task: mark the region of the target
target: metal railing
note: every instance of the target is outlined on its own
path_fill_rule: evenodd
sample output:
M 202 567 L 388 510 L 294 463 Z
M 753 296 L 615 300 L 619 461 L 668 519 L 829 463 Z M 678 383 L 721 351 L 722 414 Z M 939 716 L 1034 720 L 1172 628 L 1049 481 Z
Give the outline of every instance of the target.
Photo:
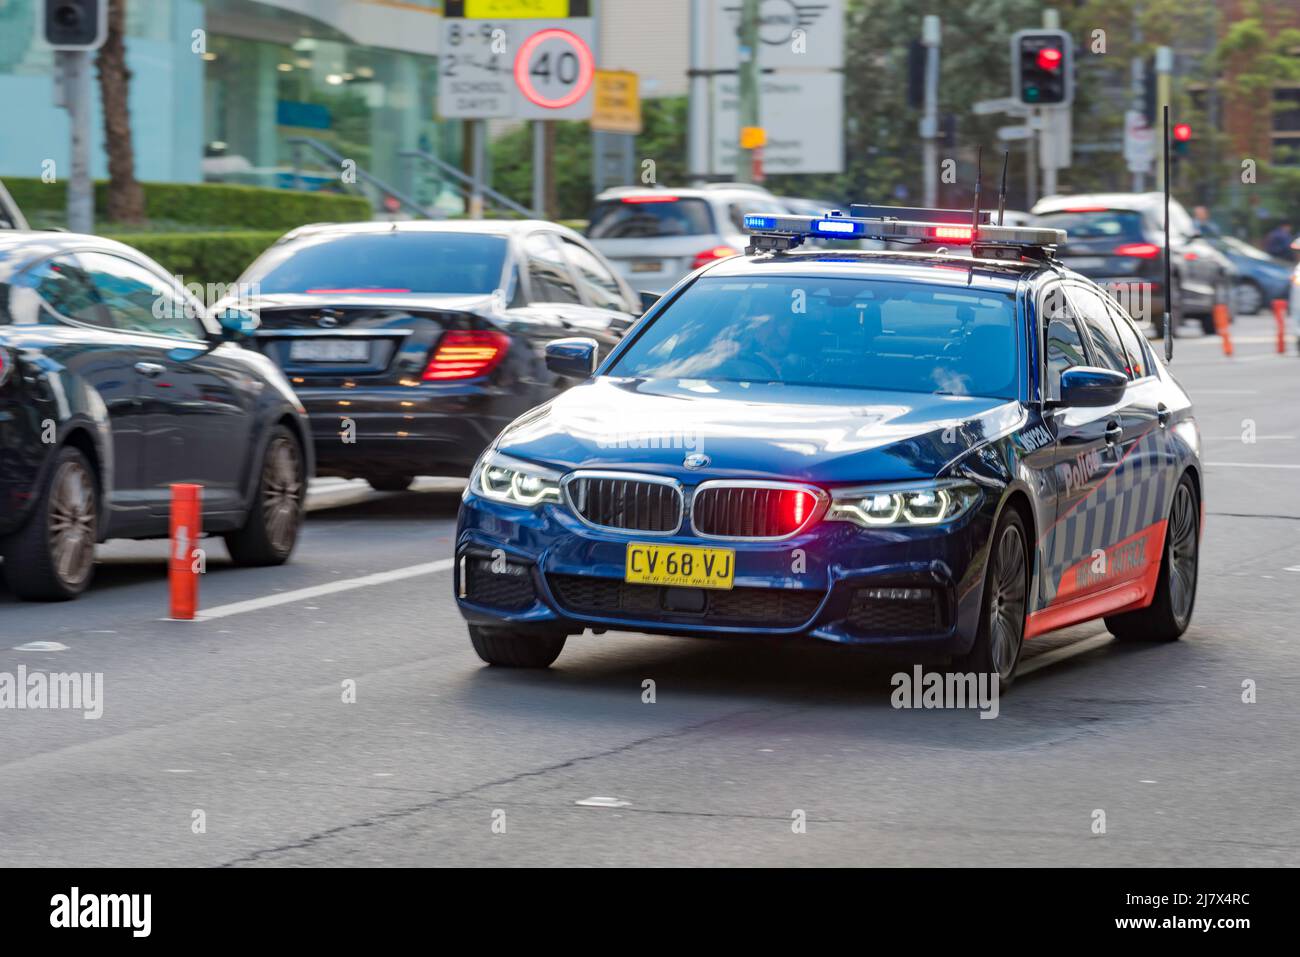
M 334 164 L 341 173 L 348 159 L 330 147 L 319 141 L 309 137 L 294 137 L 285 141 L 291 146 L 294 189 L 303 189 L 305 181 L 302 176 L 304 150 L 310 150 Z M 399 207 L 421 218 L 432 218 L 428 210 L 419 202 L 371 174 L 357 164 L 354 170 L 358 179 L 371 187 L 382 197 L 390 197 L 398 203 Z
M 449 178 L 456 189 L 469 201 L 476 191 L 496 205 L 516 213 L 525 218 L 542 218 L 534 211 L 512 200 L 503 194 L 482 183 L 476 184 L 472 177 L 436 156 L 423 150 L 415 149 L 400 152 L 398 155 L 405 158 L 419 160 L 434 169 L 438 175 Z

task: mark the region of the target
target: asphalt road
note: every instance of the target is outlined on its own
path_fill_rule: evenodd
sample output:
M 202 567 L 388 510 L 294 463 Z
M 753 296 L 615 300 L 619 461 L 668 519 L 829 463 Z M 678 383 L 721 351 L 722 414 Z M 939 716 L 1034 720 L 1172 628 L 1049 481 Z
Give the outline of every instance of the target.
M 1117 646 L 1094 624 L 1032 640 L 1025 672 L 991 721 L 974 712 L 891 709 L 888 663 L 830 648 L 614 635 L 573 637 L 557 664 L 544 674 L 489 670 L 473 654 L 451 597 L 449 560 L 457 493 L 437 490 L 385 495 L 335 487 L 332 508 L 313 512 L 293 564 L 276 570 L 233 569 L 216 543 L 202 585 L 202 607 L 225 615 L 187 624 L 166 620 L 165 544 L 115 542 L 103 547 L 94 587 L 75 604 L 18 604 L 0 585 L 0 671 L 103 672 L 103 717 L 92 721 L 73 711 L 0 710 L 0 865 L 815 865 L 1292 865 L 1300 844 L 1294 797 L 1300 790 L 1300 500 L 1300 359 L 1271 355 L 1271 319 L 1238 321 L 1236 359 L 1221 358 L 1215 340 L 1180 340 L 1174 369 L 1195 395 L 1210 468 L 1199 599 L 1192 627 L 1181 642 L 1153 647 Z M 358 587 L 295 595 L 297 590 L 346 582 Z M 1242 703 L 1245 680 L 1257 683 L 1257 704 Z M 655 681 L 656 703 L 642 703 L 644 680 Z M 1106 833 L 1094 834 L 1095 811 L 1105 811 Z M 52 642 L 58 650 L 20 650 L 30 642 Z M 343 702 L 345 682 L 355 682 L 355 703 Z M 804 834 L 791 827 L 797 811 L 807 816 Z M 1241 441 L 1251 419 L 1257 441 Z

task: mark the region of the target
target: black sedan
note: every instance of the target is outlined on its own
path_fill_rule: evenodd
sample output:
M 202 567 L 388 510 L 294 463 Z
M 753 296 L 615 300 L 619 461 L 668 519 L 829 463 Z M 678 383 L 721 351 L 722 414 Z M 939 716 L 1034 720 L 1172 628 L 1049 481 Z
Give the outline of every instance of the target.
M 0 233 L 0 549 L 10 590 L 25 599 L 67 599 L 84 591 L 92 576 L 95 544 L 108 538 L 164 538 L 169 532 L 170 485 L 178 482 L 202 485 L 203 531 L 223 535 L 233 561 L 247 565 L 282 564 L 293 550 L 303 514 L 306 482 L 312 473 L 312 450 L 304 411 L 275 363 L 235 342 L 249 330 L 238 313 L 216 321 L 160 266 L 123 244 L 73 233 Z
M 481 451 L 502 428 L 520 414 L 573 383 L 546 371 L 543 350 L 549 340 L 576 335 L 592 337 L 604 352 L 613 347 L 641 311 L 640 300 L 579 234 L 555 224 L 541 221 L 417 222 L 314 225 L 290 232 L 254 262 L 239 280 L 240 303 L 261 321 L 254 341 L 288 376 L 310 415 L 320 474 L 366 479 L 375 489 L 401 490 L 419 474 L 467 474 Z

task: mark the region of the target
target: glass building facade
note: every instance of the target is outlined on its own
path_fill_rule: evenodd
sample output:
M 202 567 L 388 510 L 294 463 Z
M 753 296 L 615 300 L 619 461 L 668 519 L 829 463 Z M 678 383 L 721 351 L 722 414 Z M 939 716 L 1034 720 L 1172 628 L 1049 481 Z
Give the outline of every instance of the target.
M 138 177 L 143 180 L 236 182 L 267 186 L 340 189 L 340 168 L 325 151 L 293 144 L 295 140 L 313 140 L 388 184 L 424 202 L 433 201 L 434 181 L 402 152 L 417 149 L 459 163 L 460 124 L 436 119 L 439 2 L 422 0 L 128 0 L 127 48 L 131 79 L 131 114 Z M 53 105 L 54 53 L 40 40 L 39 0 L 0 0 L 0 119 L 7 134 L 0 140 L 0 176 L 39 176 L 46 158 L 65 170 L 68 146 L 67 113 Z M 94 176 L 106 175 L 98 104 L 94 112 Z

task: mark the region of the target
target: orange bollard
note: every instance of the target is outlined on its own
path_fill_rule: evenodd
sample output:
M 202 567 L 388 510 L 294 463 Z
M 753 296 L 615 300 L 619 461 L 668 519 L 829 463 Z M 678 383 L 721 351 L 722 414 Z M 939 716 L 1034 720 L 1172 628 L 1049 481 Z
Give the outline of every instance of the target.
M 1219 303 L 1213 307 L 1213 319 L 1216 332 L 1221 335 L 1224 355 L 1230 357 L 1234 354 L 1229 328 L 1229 317 L 1227 304 Z
M 178 620 L 193 620 L 197 609 L 198 589 L 198 575 L 194 569 L 193 554 L 201 532 L 201 496 L 202 486 L 194 484 L 172 484 L 171 489 L 169 581 L 171 618 Z
M 1278 354 L 1285 354 L 1286 350 L 1285 341 L 1286 321 L 1287 301 L 1282 299 L 1275 299 L 1271 303 L 1276 325 L 1276 350 Z

